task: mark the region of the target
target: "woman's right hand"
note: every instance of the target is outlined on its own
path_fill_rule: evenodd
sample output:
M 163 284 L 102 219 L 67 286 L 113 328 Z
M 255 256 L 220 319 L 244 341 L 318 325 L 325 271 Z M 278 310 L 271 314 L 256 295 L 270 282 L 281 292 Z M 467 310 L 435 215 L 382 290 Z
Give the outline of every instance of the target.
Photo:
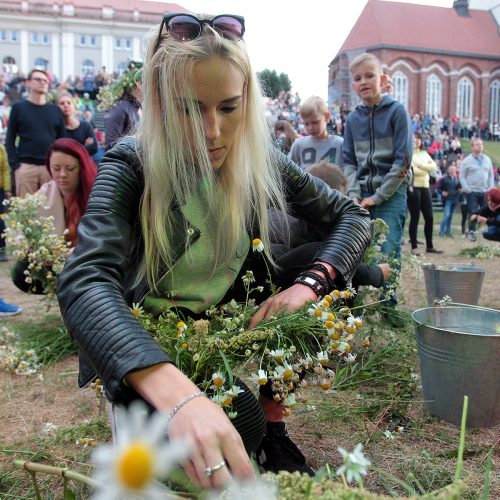
M 228 482 L 232 474 L 235 478 L 244 479 L 254 478 L 253 469 L 240 436 L 222 409 L 207 398 L 199 396 L 183 406 L 172 419 L 169 428 L 168 435 L 172 441 L 179 439 L 189 439 L 192 444 L 192 451 L 189 462 L 183 465 L 186 472 L 194 483 L 206 489 L 211 488 L 219 488 Z M 219 464 L 225 459 L 226 465 L 216 471 L 208 478 L 205 474 L 205 469 Z
M 190 461 L 183 466 L 191 480 L 197 485 L 204 488 L 216 488 L 221 486 L 229 479 L 231 474 L 238 479 L 252 478 L 254 475 L 252 467 L 240 436 L 222 409 L 206 397 L 200 396 L 187 401 L 173 416 L 170 423 L 168 433 L 171 440 L 186 440 L 192 443 Z M 130 373 L 126 377 L 127 382 L 147 401 L 154 407 L 167 414 L 181 402 L 194 393 L 199 392 L 199 388 L 171 363 L 163 363 Z M 205 474 L 205 470 L 220 463 L 224 459 L 227 465 L 217 470 L 209 478 Z

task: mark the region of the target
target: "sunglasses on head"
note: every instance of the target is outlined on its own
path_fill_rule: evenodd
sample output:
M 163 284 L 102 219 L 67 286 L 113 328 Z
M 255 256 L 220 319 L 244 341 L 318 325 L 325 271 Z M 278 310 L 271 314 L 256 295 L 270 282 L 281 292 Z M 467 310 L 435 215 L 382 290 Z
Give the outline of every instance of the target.
M 196 39 L 201 35 L 204 24 L 208 25 L 218 33 L 223 38 L 233 41 L 240 41 L 243 37 L 245 30 L 245 25 L 244 18 L 240 16 L 226 14 L 218 15 L 211 19 L 199 19 L 193 15 L 176 13 L 172 14 L 165 14 L 162 19 L 156 49 L 160 42 L 163 27 L 165 26 L 168 33 L 176 40 L 180 42 L 192 41 Z

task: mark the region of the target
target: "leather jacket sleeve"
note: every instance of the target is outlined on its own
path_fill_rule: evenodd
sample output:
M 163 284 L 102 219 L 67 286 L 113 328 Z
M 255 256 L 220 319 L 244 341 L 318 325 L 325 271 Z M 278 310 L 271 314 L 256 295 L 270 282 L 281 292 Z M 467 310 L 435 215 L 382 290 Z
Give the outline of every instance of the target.
M 57 293 L 62 314 L 69 333 L 75 340 L 80 350 L 80 386 L 86 385 L 97 375 L 102 381 L 109 398 L 113 401 L 129 400 L 132 389 L 125 386 L 122 381 L 129 372 L 171 360 L 133 316 L 125 299 L 124 282 L 138 250 L 133 245 L 139 210 L 139 204 L 143 189 L 143 180 L 133 142 L 127 139 L 107 153 L 102 161 L 90 197 L 86 214 L 81 218 L 78 229 L 78 243 L 59 278 Z
M 290 215 L 300 218 L 314 228 L 314 232 L 320 236 L 319 240 L 325 243 L 315 256 L 315 260 L 325 261 L 334 266 L 340 275 L 336 281 L 343 285 L 350 281 L 370 242 L 373 230 L 369 212 L 338 191 L 330 188 L 321 180 L 306 173 L 281 153 L 277 153 L 279 167 L 283 174 L 287 196 L 287 202 L 290 207 Z

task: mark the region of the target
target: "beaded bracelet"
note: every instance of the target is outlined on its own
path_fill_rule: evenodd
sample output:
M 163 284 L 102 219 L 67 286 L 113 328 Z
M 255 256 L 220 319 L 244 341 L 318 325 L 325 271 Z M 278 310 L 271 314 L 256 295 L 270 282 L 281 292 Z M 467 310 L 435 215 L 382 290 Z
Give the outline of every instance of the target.
M 172 419 L 181 408 L 186 404 L 192 400 L 200 396 L 204 396 L 204 392 L 199 391 L 192 394 L 181 400 L 170 412 L 167 417 L 167 422 L 170 422 Z
M 310 288 L 315 292 L 318 297 L 325 295 L 326 288 L 325 287 L 326 283 L 321 283 L 322 280 L 320 276 L 319 276 L 314 273 L 307 273 L 308 275 L 305 273 L 300 273 L 297 277 L 294 282 L 296 284 L 301 284 L 306 286 Z M 315 276 L 314 279 L 310 274 Z
M 311 278 L 318 282 L 320 282 L 319 283 L 323 289 L 323 291 L 322 295 L 328 294 L 329 288 L 327 281 L 320 275 L 313 271 L 303 271 L 300 275 Z
M 325 278 L 330 289 L 331 290 L 335 289 L 335 284 L 332 278 L 331 278 L 329 270 L 322 264 L 318 262 L 315 262 L 307 266 L 307 270 L 311 269 L 323 272 L 325 274 Z

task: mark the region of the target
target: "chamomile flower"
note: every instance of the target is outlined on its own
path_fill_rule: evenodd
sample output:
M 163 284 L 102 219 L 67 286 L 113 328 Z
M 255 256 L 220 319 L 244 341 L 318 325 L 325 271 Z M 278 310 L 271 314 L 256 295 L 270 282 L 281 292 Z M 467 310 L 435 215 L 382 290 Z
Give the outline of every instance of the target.
M 253 382 L 259 383 L 257 384 L 259 385 L 264 385 L 266 384 L 268 379 L 267 372 L 264 370 L 259 369 L 257 374 L 252 374 L 251 378 Z
M 254 252 L 262 252 L 264 251 L 264 247 L 263 243 L 259 238 L 255 238 L 252 242 L 252 248 Z
M 343 448 L 338 447 L 338 450 L 342 456 L 344 463 L 336 472 L 337 475 L 345 475 L 348 483 L 350 483 L 354 481 L 359 482 L 362 480 L 361 476 L 367 474 L 368 468 L 371 464 L 370 460 L 366 458 L 362 451 L 363 447 L 361 443 L 358 443 L 353 451 L 354 452 L 348 452 Z
M 285 402 L 284 402 L 287 407 L 292 408 L 296 406 L 297 402 L 295 393 L 289 393 L 285 399 Z
M 232 400 L 233 399 L 240 394 L 244 392 L 245 391 L 238 386 L 234 385 L 230 387 L 232 388 L 225 391 L 224 394 L 226 396 Z
M 291 365 L 285 361 L 284 363 L 284 367 L 283 376 L 284 380 L 288 380 L 292 378 L 294 374 L 294 373 L 293 369 Z
M 272 350 L 269 352 L 269 356 L 273 358 L 276 362 L 280 363 L 282 362 L 285 355 L 285 353 L 284 349 L 275 349 L 277 350 Z
M 322 366 L 328 364 L 329 359 L 328 354 L 326 351 L 319 351 L 316 356 L 316 357 L 318 361 Z
M 129 309 L 132 311 L 132 316 L 135 316 L 137 319 L 140 315 L 141 317 L 144 313 L 144 308 L 140 306 L 141 305 L 135 302 L 131 305 L 133 306 Z
M 352 354 L 350 353 L 344 358 L 347 363 L 351 363 L 355 362 L 357 355 L 358 354 Z
M 97 449 L 93 455 L 93 460 L 99 470 L 95 476 L 96 481 L 102 485 L 95 494 L 94 500 L 120 500 L 144 498 L 163 498 L 167 490 L 159 485 L 155 480 L 162 477 L 176 464 L 185 460 L 189 452 L 190 446 L 184 441 L 169 442 L 165 438 L 167 427 L 167 417 L 159 411 L 148 419 L 146 407 L 142 403 L 136 402 L 129 407 L 129 412 L 119 416 L 116 443 L 112 446 L 104 446 Z
M 223 386 L 225 379 L 225 378 L 223 374 L 219 372 L 216 372 L 212 374 L 212 379 L 213 383 L 216 388 L 220 388 Z

